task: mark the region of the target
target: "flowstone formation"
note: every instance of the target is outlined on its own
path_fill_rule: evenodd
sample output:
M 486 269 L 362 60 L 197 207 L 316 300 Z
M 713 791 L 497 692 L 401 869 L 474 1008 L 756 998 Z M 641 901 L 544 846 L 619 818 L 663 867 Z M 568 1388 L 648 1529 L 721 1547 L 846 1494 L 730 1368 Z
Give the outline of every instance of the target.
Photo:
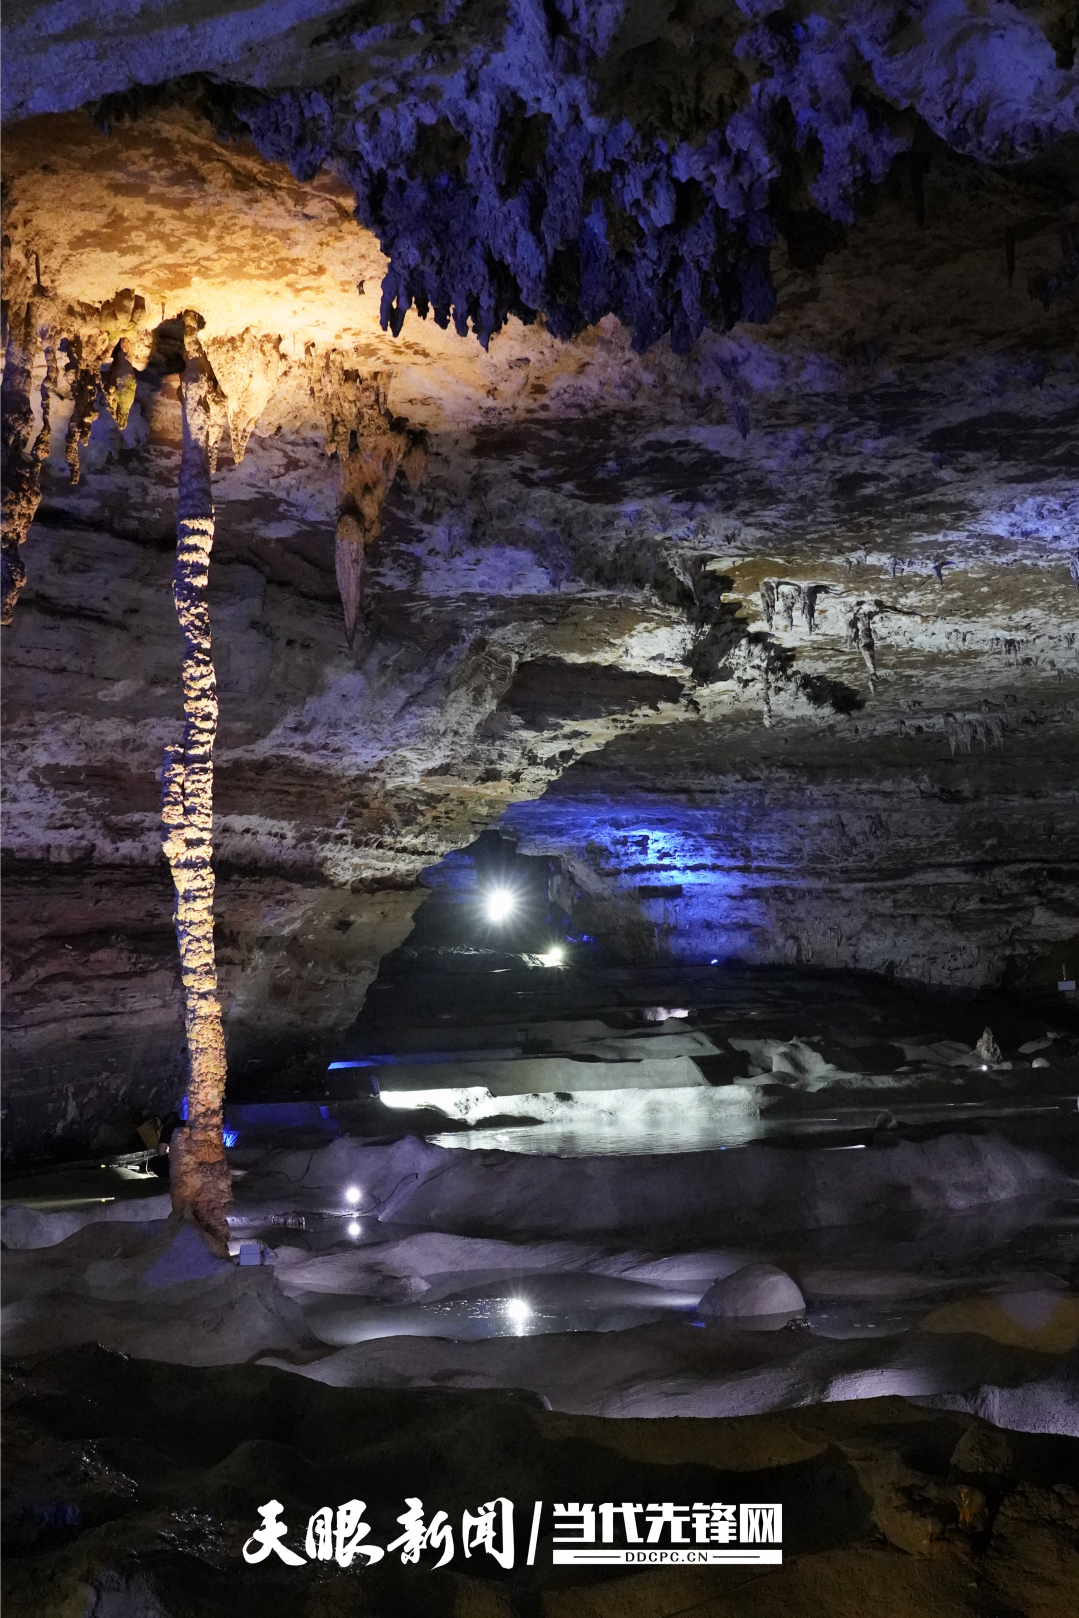
M 231 1075 L 317 1075 L 385 955 L 408 935 L 426 872 L 495 823 L 543 858 L 573 927 L 619 958 L 777 962 L 860 968 L 957 988 L 1057 971 L 1075 933 L 1076 580 L 1077 77 L 1073 10 L 1061 5 L 686 6 L 331 8 L 312 2 L 264 14 L 211 5 L 181 25 L 156 4 L 75 27 L 52 8 L 25 6 L 5 28 L 4 578 L 7 1138 L 12 1151 L 99 1150 L 125 1137 L 132 1107 L 175 1101 L 187 1061 L 169 871 L 161 850 L 161 757 L 183 744 L 182 651 L 170 600 L 189 316 L 220 401 L 213 549 L 205 576 L 220 712 L 214 759 L 214 952 Z

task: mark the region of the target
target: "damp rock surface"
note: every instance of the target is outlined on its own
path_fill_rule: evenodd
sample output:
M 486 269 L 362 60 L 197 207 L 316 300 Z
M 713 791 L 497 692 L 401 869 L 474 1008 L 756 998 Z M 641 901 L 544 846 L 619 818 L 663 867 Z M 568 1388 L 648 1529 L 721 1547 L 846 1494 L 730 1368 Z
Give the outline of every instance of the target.
M 891 1394 L 981 1413 L 1021 1430 L 1070 1434 L 1074 1428 L 1077 1327 L 1074 1254 L 1056 1234 L 1066 1223 L 1073 1183 L 1053 1157 L 994 1136 L 944 1135 L 879 1151 L 751 1145 L 734 1152 L 578 1157 L 457 1150 L 407 1137 L 386 1146 L 346 1136 L 300 1151 L 262 1149 L 236 1184 L 234 1247 L 258 1254 L 258 1265 L 217 1260 L 184 1221 L 96 1219 L 69 1235 L 66 1213 L 38 1212 L 34 1247 L 16 1245 L 5 1256 L 3 1337 L 7 1354 L 37 1353 L 57 1344 L 100 1343 L 137 1358 L 183 1365 L 222 1365 L 257 1360 L 336 1388 L 420 1387 L 527 1388 L 556 1410 L 618 1416 L 735 1415 Z
M 1003 1137 L 948 1135 L 922 1143 L 903 1142 L 885 1155 L 807 1149 L 796 1153 L 758 1145 L 746 1151 L 666 1156 L 602 1156 L 568 1159 L 501 1152 L 461 1152 L 409 1137 L 385 1147 L 343 1137 L 320 1153 L 268 1156 L 243 1187 L 243 1197 L 271 1200 L 275 1195 L 341 1201 L 344 1187 L 357 1182 L 380 1219 L 472 1234 L 517 1233 L 523 1235 L 642 1231 L 655 1221 L 666 1230 L 766 1229 L 776 1231 L 845 1226 L 906 1213 L 956 1214 L 1029 1196 L 1064 1194 L 1069 1178 L 1050 1157 L 1015 1146 Z
M 160 1223 L 95 1223 L 50 1247 L 5 1255 L 4 1343 L 13 1352 L 40 1352 L 53 1345 L 97 1342 L 126 1354 L 185 1364 L 226 1364 L 246 1361 L 272 1344 L 280 1351 L 296 1351 L 309 1337 L 302 1315 L 277 1289 L 271 1269 L 240 1268 L 214 1256 L 194 1226 L 174 1217 Z
M 20 1617 L 62 1611 L 75 1600 L 151 1613 L 183 1611 L 195 1592 L 201 1613 L 235 1612 L 241 1551 L 271 1490 L 298 1553 L 309 1515 L 363 1477 L 371 1541 L 385 1547 L 396 1535 L 406 1496 L 421 1490 L 425 1504 L 445 1510 L 455 1525 L 496 1487 L 530 1518 L 532 1499 L 557 1500 L 570 1490 L 580 1499 L 776 1500 L 784 1509 L 784 1560 L 744 1603 L 744 1569 L 608 1570 L 583 1587 L 578 1570 L 552 1567 L 550 1517 L 542 1525 L 535 1568 L 499 1573 L 489 1558 L 473 1557 L 467 1572 L 402 1566 L 395 1553 L 363 1572 L 365 1598 L 394 1611 L 421 1600 L 432 1614 L 460 1613 L 463 1599 L 500 1612 L 536 1595 L 565 1618 L 626 1611 L 630 1603 L 662 1611 L 723 1596 L 741 1614 L 795 1610 L 824 1617 L 852 1586 L 897 1610 L 979 1613 L 987 1599 L 1028 1611 L 1067 1611 L 1076 1592 L 1074 1441 L 1013 1432 L 1005 1444 L 976 1416 L 922 1409 L 896 1397 L 732 1420 L 617 1421 L 549 1412 L 528 1394 L 451 1389 L 332 1390 L 262 1366 L 186 1370 L 88 1347 L 8 1362 L 4 1414 L 8 1468 L 4 1571 L 6 1605 Z M 288 1569 L 275 1559 L 246 1571 L 245 1596 L 262 1614 L 293 1613 L 299 1600 L 325 1600 L 329 1586 L 319 1565 Z M 147 1442 L 145 1413 L 166 1408 L 172 1418 Z M 69 1440 L 73 1423 L 87 1436 L 78 1451 Z M 984 1519 L 969 1509 L 975 1490 L 986 1507 Z
M 749 1324 L 760 1319 L 777 1328 L 805 1308 L 805 1300 L 796 1282 L 782 1270 L 770 1265 L 755 1264 L 742 1267 L 720 1280 L 715 1281 L 698 1303 L 698 1310 L 702 1315 L 720 1320 L 744 1320 Z

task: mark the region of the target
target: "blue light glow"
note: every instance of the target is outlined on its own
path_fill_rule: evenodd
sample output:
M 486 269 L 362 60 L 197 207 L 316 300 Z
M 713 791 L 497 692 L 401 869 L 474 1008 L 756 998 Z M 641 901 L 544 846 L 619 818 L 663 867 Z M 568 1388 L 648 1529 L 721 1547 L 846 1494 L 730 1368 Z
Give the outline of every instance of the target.
M 225 1129 L 223 1132 L 223 1144 L 226 1149 L 230 1149 L 236 1146 L 239 1140 L 239 1132 L 235 1130 Z
M 790 823 L 781 816 L 764 814 L 753 793 L 738 791 L 717 805 L 656 803 L 643 793 L 638 800 L 615 802 L 604 793 L 561 798 L 555 793 L 507 809 L 500 823 L 529 852 L 587 848 L 589 863 L 599 881 L 593 901 L 632 905 L 654 929 L 658 954 L 667 959 L 720 965 L 725 960 L 754 960 L 769 950 L 777 933 L 776 895 L 786 892 L 792 871 L 803 870 L 804 846 L 792 847 Z M 568 932 L 568 939 L 586 944 L 595 936 Z

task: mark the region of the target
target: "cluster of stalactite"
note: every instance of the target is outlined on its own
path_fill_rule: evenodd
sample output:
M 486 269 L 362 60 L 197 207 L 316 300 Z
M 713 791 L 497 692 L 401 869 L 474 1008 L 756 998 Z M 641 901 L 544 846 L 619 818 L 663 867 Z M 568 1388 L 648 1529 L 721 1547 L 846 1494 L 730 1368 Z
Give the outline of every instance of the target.
M 403 470 L 411 485 L 415 487 L 427 463 L 426 436 L 389 412 L 386 400 L 386 379 L 378 374 L 367 378 L 345 365 L 337 351 L 330 351 L 312 368 L 312 391 L 327 421 L 327 450 L 334 462 L 338 496 L 335 566 L 349 645 L 353 642 L 361 610 L 367 556 L 379 536 L 383 505 L 399 469 Z
M 359 218 L 376 234 L 390 264 L 383 283 L 382 324 L 397 336 L 409 308 L 487 343 L 511 315 L 528 322 L 541 312 L 551 333 L 565 339 L 614 312 L 642 351 L 666 333 L 675 352 L 686 352 L 703 330 L 770 320 L 776 308 L 770 249 L 783 237 L 793 264 L 808 270 L 841 243 L 895 163 L 918 226 L 923 225 L 930 135 L 976 161 L 1014 163 L 1073 135 L 1079 96 L 1074 75 L 1075 7 L 869 4 L 809 8 L 768 0 L 654 6 L 562 0 L 511 8 L 512 23 L 480 0 L 456 0 L 440 15 L 382 8 L 377 26 L 341 32 L 334 76 L 318 88 L 241 92 L 230 103 L 231 117 L 268 159 L 285 162 L 305 181 L 326 165 L 352 184 Z M 1060 272 L 1036 278 L 1029 291 L 1048 304 L 1073 285 L 1079 260 L 1073 225 L 1062 233 Z M 229 121 L 217 92 L 207 107 L 227 134 Z
M 2 521 L 3 593 L 1 622 L 9 624 L 27 575 L 21 552 L 41 500 L 41 471 L 51 452 L 51 400 L 58 387 L 62 360 L 73 401 L 64 446 L 72 484 L 79 483 L 81 446 L 86 445 L 102 404 L 124 429 L 135 393 L 136 367 L 148 359 L 151 341 L 145 301 L 128 289 L 96 308 L 59 308 L 38 273 L 32 284 L 8 251 L 5 255 L 5 286 L 10 290 L 3 334 L 2 430 L 3 517 Z M 34 374 L 40 362 L 45 367 L 39 386 L 40 426 L 33 410 Z
M 47 372 L 40 389 L 42 421 L 37 431 L 32 402 L 32 371 L 39 344 L 41 299 L 32 298 L 21 315 L 9 321 L 4 346 L 5 362 L 0 394 L 0 474 L 2 478 L 2 601 L 0 623 L 10 623 L 18 596 L 27 576 L 21 551 L 41 499 L 41 468 L 51 449 L 49 386 L 56 373 L 55 348 L 45 346 Z
M 180 961 L 188 1058 L 186 1123 L 171 1137 L 170 1177 L 173 1209 L 196 1222 L 219 1252 L 227 1252 L 230 1179 L 222 1140 L 227 1060 L 213 937 L 213 760 L 218 708 L 207 591 L 215 522 L 212 489 L 219 442 L 228 430 L 235 463 L 239 463 L 283 367 L 279 338 L 247 331 L 237 337 L 202 339 L 200 316 L 189 310 L 183 316 L 182 446 L 177 495 L 177 542 L 172 592 L 184 646 L 182 668 L 184 723 L 182 741 L 166 748 L 162 768 L 163 847 L 175 888 L 174 919 Z M 59 356 L 65 357 L 72 403 L 65 449 L 72 484 L 79 482 L 79 453 L 103 407 L 123 430 L 136 394 L 138 364 L 147 362 L 153 343 L 144 301 L 127 290 L 99 308 L 58 311 L 45 288 L 37 283 L 6 322 L 2 392 L 4 623 L 9 622 L 26 575 L 21 552 L 40 502 L 42 466 L 51 453 L 50 401 L 59 383 Z M 364 377 L 333 353 L 307 356 L 312 395 L 327 424 L 327 448 L 338 493 L 337 572 L 350 645 L 360 615 L 365 557 L 379 533 L 383 503 L 399 468 L 415 483 L 426 464 L 425 438 L 387 410 L 385 377 Z M 34 374 L 44 357 L 39 424 L 33 408 Z

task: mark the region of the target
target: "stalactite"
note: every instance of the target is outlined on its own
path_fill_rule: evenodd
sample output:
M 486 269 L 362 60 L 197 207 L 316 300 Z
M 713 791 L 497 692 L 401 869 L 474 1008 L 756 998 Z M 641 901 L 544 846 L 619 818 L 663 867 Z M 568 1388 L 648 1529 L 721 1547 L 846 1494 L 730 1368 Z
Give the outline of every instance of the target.
M 238 465 L 242 462 L 251 434 L 272 394 L 281 370 L 280 337 L 266 335 L 258 336 L 248 328 L 240 337 L 220 338 L 205 342 L 204 348 L 215 375 L 226 395 L 226 407 L 233 460 Z
M 336 532 L 335 566 L 349 645 L 353 642 L 362 606 L 366 556 L 379 536 L 383 503 L 400 467 L 414 487 L 425 469 L 427 457 L 424 434 L 411 431 L 406 422 L 389 413 L 381 376 L 362 378 L 357 371 L 343 368 L 339 354 L 329 353 L 314 372 L 314 393 L 320 398 L 327 422 L 327 453 L 336 457 L 338 488 L 338 520 Z
M 173 1135 L 169 1152 L 173 1208 L 195 1219 L 217 1247 L 227 1251 L 230 1184 L 222 1137 L 226 1057 L 213 939 L 213 755 L 218 709 L 206 593 L 214 527 L 211 479 L 224 420 L 224 400 L 197 339 L 194 318 L 185 316 L 188 359 L 182 384 L 183 442 L 178 494 L 177 542 L 173 594 L 183 638 L 184 735 L 182 744 L 165 749 L 162 780 L 163 845 L 176 889 L 174 916 L 181 964 L 188 1052 L 187 1125 Z
M 876 614 L 871 605 L 859 601 L 848 619 L 848 644 L 860 652 L 872 681 L 876 674 L 875 639 L 873 634 L 872 623 Z
M 0 387 L 0 455 L 2 459 L 2 601 L 0 623 L 9 624 L 27 574 L 21 551 L 41 499 L 41 466 L 50 453 L 50 388 L 56 383 L 56 361 L 53 346 L 45 344 L 46 374 L 40 389 L 42 425 L 33 442 L 32 371 L 39 338 L 40 318 L 45 308 L 45 299 L 32 296 L 22 319 L 13 319 L 8 330 L 3 381 Z
M 80 482 L 80 448 L 87 445 L 102 402 L 106 405 L 122 432 L 126 425 L 137 387 L 136 368 L 149 358 L 151 343 L 145 300 L 124 288 L 98 307 L 84 305 L 70 313 L 77 325 L 64 339 L 71 381 L 73 406 L 67 433 L 65 457 L 69 467 L 72 486 Z
M 101 390 L 108 408 L 121 432 L 126 428 L 137 389 L 137 374 L 126 351 L 121 344 L 117 344 L 111 363 L 101 375 Z
M 95 405 L 99 373 L 99 366 L 85 364 L 83 360 L 83 345 L 80 337 L 70 337 L 65 341 L 69 356 L 68 369 L 75 371 L 72 386 L 73 407 L 67 431 L 65 458 L 70 469 L 70 483 L 77 486 L 80 478 L 79 446 L 85 446 L 89 441 L 92 426 L 98 415 Z
M 806 585 L 783 579 L 765 578 L 760 584 L 760 596 L 762 609 L 768 629 L 773 630 L 777 613 L 782 612 L 785 626 L 788 630 L 793 629 L 795 611 L 799 612 L 808 631 L 812 633 L 816 626 L 816 603 L 821 595 L 830 593 L 829 587 L 822 585 Z

